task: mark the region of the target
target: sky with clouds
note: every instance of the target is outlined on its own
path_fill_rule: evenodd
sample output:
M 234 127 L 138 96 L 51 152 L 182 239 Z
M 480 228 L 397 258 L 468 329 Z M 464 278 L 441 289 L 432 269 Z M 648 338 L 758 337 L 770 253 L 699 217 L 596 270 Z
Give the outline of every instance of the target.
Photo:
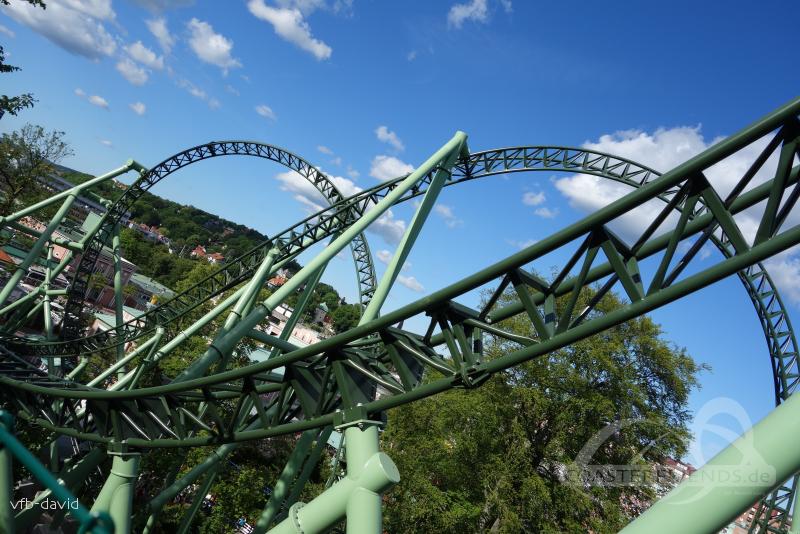
M 516 0 L 453 0 L 437 2 L 367 2 L 360 0 L 233 0 L 224 3 L 198 0 L 48 0 L 46 11 L 15 0 L 0 9 L 0 35 L 9 63 L 23 67 L 21 72 L 3 75 L 4 93 L 34 92 L 36 107 L 0 122 L 3 133 L 29 122 L 64 131 L 76 154 L 64 163 L 91 173 L 103 173 L 133 158 L 149 167 L 185 148 L 212 140 L 251 139 L 283 146 L 316 164 L 346 196 L 412 171 L 459 129 L 467 132 L 471 151 L 518 145 L 581 146 L 629 158 L 664 172 L 796 96 L 800 74 L 790 53 L 798 5 L 777 1 L 727 3 L 722 17 L 718 5 L 682 1 L 660 4 L 626 2 L 613 9 L 594 3 L 561 8 Z M 626 187 L 589 176 L 530 173 L 489 178 L 444 190 L 386 305 L 391 310 L 533 243 L 626 193 Z M 653 314 L 671 340 L 714 368 L 691 401 L 695 411 L 721 395 L 735 398 L 754 422 L 770 409 L 772 381 L 762 334 L 744 291 L 736 280 L 727 281 Z M 155 193 L 214 212 L 271 235 L 324 206 L 324 198 L 299 176 L 269 162 L 227 158 L 195 164 L 157 185 Z M 413 202 L 389 210 L 367 234 L 380 276 L 413 214 Z M 793 250 L 767 263 L 793 313 L 800 304 L 800 255 Z M 708 173 L 715 187 L 725 193 L 761 148 L 755 145 Z M 339 254 L 324 274 L 351 302 L 358 298 L 349 254 Z M 652 218 L 656 205 L 643 207 L 617 221 L 617 230 L 625 238 Z M 715 322 L 717 335 L 709 336 L 696 326 L 707 321 L 706 309 Z M 748 234 L 754 232 L 757 218 L 746 212 L 739 219 Z M 560 260 L 556 256 L 536 267 L 547 273 Z M 710 439 L 706 452 L 713 452 L 721 440 Z M 716 253 L 704 249 L 702 261 Z

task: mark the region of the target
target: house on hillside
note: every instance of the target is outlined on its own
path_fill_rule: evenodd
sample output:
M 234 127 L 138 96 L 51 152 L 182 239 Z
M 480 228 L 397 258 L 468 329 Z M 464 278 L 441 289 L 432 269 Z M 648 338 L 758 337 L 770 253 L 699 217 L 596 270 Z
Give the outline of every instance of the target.
M 201 245 L 197 245 L 194 250 L 191 251 L 190 254 L 191 257 L 202 258 L 206 258 L 207 255 L 205 247 Z
M 214 253 L 208 254 L 206 258 L 209 263 L 216 264 L 220 264 L 224 262 L 225 261 L 225 257 L 221 253 L 215 252 Z

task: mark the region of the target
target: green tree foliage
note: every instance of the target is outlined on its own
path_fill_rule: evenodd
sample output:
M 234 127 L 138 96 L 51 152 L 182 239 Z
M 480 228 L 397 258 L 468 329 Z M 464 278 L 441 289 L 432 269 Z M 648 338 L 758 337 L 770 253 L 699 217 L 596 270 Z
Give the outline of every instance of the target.
M 331 314 L 334 329 L 337 334 L 344 332 L 356 326 L 357 325 L 361 315 L 361 310 L 359 305 L 355 304 L 344 304 L 335 309 Z
M 593 454 L 593 465 L 627 465 L 643 450 L 643 462 L 655 462 L 667 455 L 679 457 L 685 450 L 689 439 L 687 402 L 690 391 L 697 386 L 697 373 L 705 368 L 663 339 L 660 327 L 645 316 L 499 374 L 474 391 L 455 390 L 390 411 L 384 447 L 397 464 L 403 477 L 399 486 L 389 494 L 386 514 L 387 530 L 394 533 L 415 532 L 617 532 L 653 495 L 649 487 L 619 488 L 565 483 L 566 469 L 593 435 L 613 421 L 637 420 L 619 431 Z M 536 337 L 531 323 L 524 314 L 503 322 L 503 327 L 519 334 Z M 489 360 L 508 353 L 519 346 L 496 338 L 489 340 L 484 352 Z M 607 313 L 622 306 L 618 298 L 610 294 L 601 301 L 597 313 Z
M 12 212 L 17 203 L 25 205 L 31 204 L 45 197 L 48 193 L 38 179 L 53 172 L 55 164 L 72 154 L 72 150 L 64 140 L 64 132 L 56 131 L 46 131 L 40 126 L 27 124 L 18 130 L 10 133 L 4 133 L 0 139 L 0 189 L 2 189 L 2 198 L 0 202 L 0 213 L 7 214 Z

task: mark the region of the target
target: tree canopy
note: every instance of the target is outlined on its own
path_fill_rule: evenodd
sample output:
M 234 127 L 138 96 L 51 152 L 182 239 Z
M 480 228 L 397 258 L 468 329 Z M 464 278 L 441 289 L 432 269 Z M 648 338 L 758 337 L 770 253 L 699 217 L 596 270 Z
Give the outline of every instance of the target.
M 697 386 L 697 374 L 706 367 L 696 364 L 688 354 L 664 341 L 660 327 L 649 318 L 641 317 L 558 351 L 501 373 L 476 390 L 455 390 L 390 411 L 383 449 L 395 460 L 402 475 L 401 483 L 387 496 L 386 529 L 390 532 L 617 532 L 653 498 L 652 487 L 608 487 L 566 483 L 566 470 L 594 434 L 612 422 L 629 422 L 598 448 L 590 460 L 597 465 L 627 465 L 642 451 L 644 463 L 658 462 L 666 456 L 681 457 L 689 442 L 687 401 L 690 391 Z M 518 334 L 536 337 L 531 323 L 523 313 L 501 325 Z M 511 343 L 490 337 L 485 349 L 486 358 L 495 358 L 512 350 Z M 607 313 L 622 306 L 618 298 L 610 294 L 601 301 L 597 313 Z

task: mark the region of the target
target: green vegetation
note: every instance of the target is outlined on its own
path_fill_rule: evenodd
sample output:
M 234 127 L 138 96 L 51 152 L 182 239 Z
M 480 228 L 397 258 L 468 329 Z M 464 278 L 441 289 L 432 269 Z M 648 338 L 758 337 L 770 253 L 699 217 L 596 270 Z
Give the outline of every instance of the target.
M 64 140 L 64 132 L 56 131 L 46 131 L 40 126 L 27 124 L 18 130 L 10 133 L 3 133 L 0 139 L 0 187 L 2 194 L 0 201 L 0 214 L 9 214 L 19 205 L 30 205 L 46 197 L 48 192 L 36 178 L 49 175 L 54 169 L 54 165 L 66 157 L 72 154 L 72 150 Z
M 697 386 L 697 374 L 706 367 L 697 365 L 683 350 L 676 349 L 661 338 L 661 328 L 645 316 L 498 375 L 475 391 L 455 390 L 390 411 L 383 445 L 402 473 L 400 485 L 388 494 L 385 530 L 394 533 L 534 532 L 551 533 L 617 532 L 652 499 L 653 489 L 638 487 L 595 487 L 565 483 L 565 471 L 594 434 L 612 422 L 636 420 L 631 426 L 624 426 L 596 450 L 590 463 L 601 465 L 628 465 L 643 451 L 642 462 L 658 462 L 665 456 L 681 457 L 689 442 L 687 401 L 690 391 Z M 517 334 L 536 337 L 528 317 L 516 317 L 503 324 Z M 511 352 L 512 344 L 496 338 L 488 341 L 485 352 L 489 359 Z M 622 305 L 614 295 L 603 298 L 598 313 L 609 313 Z

